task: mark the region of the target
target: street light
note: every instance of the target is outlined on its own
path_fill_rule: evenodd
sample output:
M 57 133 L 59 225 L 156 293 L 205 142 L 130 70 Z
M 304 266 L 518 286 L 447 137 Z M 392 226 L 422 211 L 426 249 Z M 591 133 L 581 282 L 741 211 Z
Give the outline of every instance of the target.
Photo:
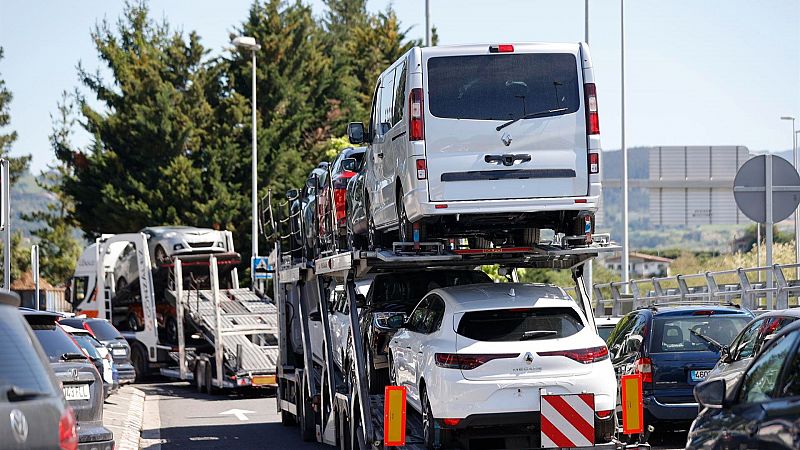
M 256 120 L 256 53 L 260 48 L 254 37 L 244 36 L 238 36 L 233 39 L 232 43 L 237 47 L 246 50 L 250 50 L 252 54 L 252 139 L 252 190 L 251 194 L 252 212 L 251 237 L 251 284 L 255 290 L 255 272 L 253 269 L 253 259 L 258 256 L 258 224 L 257 219 L 258 215 L 257 208 L 257 134 L 256 129 L 257 125 Z
M 800 215 L 796 209 L 794 213 L 794 226 L 795 248 L 795 264 L 800 263 Z M 789 116 L 781 116 L 780 120 L 790 120 L 792 124 L 793 152 L 793 164 L 795 169 L 798 169 L 797 135 L 795 127 L 795 117 Z M 800 273 L 796 274 L 800 276 Z
M 622 281 L 625 282 L 625 292 L 628 292 L 627 282 L 629 281 L 629 232 L 628 228 L 629 224 L 628 217 L 628 157 L 626 143 L 625 118 L 625 46 L 624 7 L 625 0 L 620 0 L 620 28 L 621 70 L 621 143 L 622 165 L 622 241 Z

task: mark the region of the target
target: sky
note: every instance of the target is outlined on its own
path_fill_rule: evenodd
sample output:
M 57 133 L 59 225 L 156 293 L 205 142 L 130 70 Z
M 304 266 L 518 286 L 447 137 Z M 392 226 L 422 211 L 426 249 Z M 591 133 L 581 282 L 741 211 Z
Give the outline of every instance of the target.
M 626 0 L 625 9 L 626 147 L 658 145 L 743 145 L 753 150 L 783 151 L 792 147 L 791 122 L 779 120 L 781 116 L 795 116 L 800 130 L 800 0 L 753 1 L 749 0 Z M 105 18 L 115 22 L 123 7 L 123 0 L 0 0 L 0 44 L 6 52 L 0 63 L 0 74 L 15 97 L 10 108 L 12 126 L 0 131 L 16 130 L 20 136 L 12 148 L 13 155 L 33 154 L 32 171 L 37 174 L 54 160 L 48 140 L 60 92 L 78 87 L 76 67 L 79 61 L 90 70 L 102 67 L 89 35 L 94 25 Z M 508 43 L 528 41 L 573 42 L 584 40 L 584 0 L 431 0 L 431 23 L 437 27 L 441 44 L 478 43 Z M 597 83 L 603 149 L 619 149 L 621 142 L 620 0 L 589 0 L 590 44 Z M 165 18 L 176 29 L 197 31 L 213 54 L 225 52 L 230 34 L 244 19 L 253 0 L 150 0 L 150 6 L 155 18 Z M 381 12 L 391 3 L 411 38 L 424 38 L 424 0 L 369 0 L 368 9 Z M 306 0 L 318 16 L 324 12 L 323 0 Z M 76 144 L 88 144 L 88 137 L 79 133 L 75 138 Z

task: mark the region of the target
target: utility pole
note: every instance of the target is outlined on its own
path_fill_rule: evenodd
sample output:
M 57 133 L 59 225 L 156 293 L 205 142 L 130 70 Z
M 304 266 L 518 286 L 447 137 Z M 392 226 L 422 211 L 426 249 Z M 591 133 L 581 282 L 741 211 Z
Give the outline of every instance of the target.
M 627 283 L 629 280 L 629 255 L 628 204 L 628 158 L 626 144 L 625 119 L 625 40 L 624 17 L 624 0 L 620 0 L 620 19 L 621 41 L 621 142 L 622 164 L 622 238 L 622 281 Z M 628 288 L 626 283 L 624 291 L 628 292 Z
M 589 43 L 589 0 L 585 0 L 585 31 L 584 42 Z
M 31 248 L 31 268 L 33 277 L 34 285 L 34 306 L 36 310 L 40 310 L 40 278 L 39 255 L 39 245 L 33 244 Z
M 11 290 L 11 243 L 10 220 L 10 184 L 9 161 L 2 158 L 0 161 L 0 184 L 0 200 L 2 203 L 2 215 L 3 257 L 3 267 L 4 271 L 3 278 L 3 288 L 7 290 Z
M 425 0 L 425 16 L 426 34 L 426 38 L 425 42 L 428 47 L 432 45 L 431 40 L 431 35 L 430 12 L 430 0 Z

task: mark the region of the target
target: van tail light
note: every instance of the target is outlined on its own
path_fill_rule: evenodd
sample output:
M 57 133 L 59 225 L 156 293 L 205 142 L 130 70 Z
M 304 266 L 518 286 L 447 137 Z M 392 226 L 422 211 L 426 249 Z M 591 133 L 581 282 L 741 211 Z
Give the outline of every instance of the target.
M 641 357 L 634 363 L 635 373 L 642 374 L 642 382 L 647 383 L 652 383 L 653 381 L 652 362 L 650 358 L 645 357 Z
M 589 153 L 588 158 L 589 174 L 599 174 L 599 153 Z
M 77 450 L 78 444 L 77 422 L 72 407 L 67 407 L 62 413 L 59 422 L 59 448 L 62 450 Z
M 440 367 L 447 368 L 465 370 L 472 370 L 486 363 L 495 359 L 500 359 L 515 358 L 519 356 L 519 353 L 489 354 L 467 354 L 445 353 L 435 353 L 435 364 Z
M 419 180 L 423 180 L 427 178 L 427 171 L 426 160 L 424 159 L 417 159 L 416 161 L 417 179 Z
M 459 418 L 446 418 L 442 420 L 442 421 L 444 425 L 450 427 L 454 427 L 458 425 L 461 421 L 461 419 Z
M 423 90 L 420 88 L 415 88 L 411 90 L 409 97 L 409 140 L 414 141 L 424 140 L 424 125 Z
M 594 83 L 586 83 L 584 86 L 585 101 L 587 124 L 587 135 L 596 135 L 600 133 L 599 124 L 598 108 L 597 104 L 596 87 Z
M 609 358 L 608 348 L 605 346 L 600 346 L 598 347 L 586 348 L 582 349 L 555 351 L 537 352 L 539 356 L 562 356 L 584 364 L 588 364 L 601 361 Z

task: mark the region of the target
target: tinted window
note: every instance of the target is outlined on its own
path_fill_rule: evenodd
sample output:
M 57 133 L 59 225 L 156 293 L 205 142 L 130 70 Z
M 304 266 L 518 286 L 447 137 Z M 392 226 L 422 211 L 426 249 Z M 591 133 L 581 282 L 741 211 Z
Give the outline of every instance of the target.
M 420 332 L 427 333 L 431 333 L 439 329 L 444 314 L 445 308 L 443 300 L 439 297 L 435 295 L 431 295 L 429 298 L 430 302 L 428 312 L 423 320 L 423 323 L 420 329 Z
M 607 341 L 615 327 L 611 326 L 599 326 L 598 329 L 598 333 L 601 338 L 605 341 Z
M 389 131 L 393 125 L 394 100 L 393 96 L 394 92 L 394 75 L 395 71 L 391 70 L 386 74 L 382 80 L 380 99 L 379 121 L 380 125 L 379 134 L 382 135 Z
M 118 339 L 123 341 L 124 339 L 117 329 L 108 322 L 104 320 L 90 320 L 88 322 L 92 332 L 97 339 L 102 341 Z
M 782 386 L 779 396 L 784 397 L 795 397 L 800 396 L 800 353 L 795 349 L 795 353 L 790 364 L 785 371 L 786 377 Z
M 529 309 L 506 309 L 466 312 L 458 324 L 457 334 L 479 341 L 518 341 L 524 338 L 532 338 L 536 340 L 559 338 L 570 336 L 581 330 L 584 326 L 578 313 L 570 308 L 533 308 Z M 552 332 L 552 334 L 525 333 L 527 332 Z
M 761 319 L 755 321 L 741 333 L 733 345 L 732 358 L 733 361 L 737 361 L 744 358 L 749 358 L 753 356 L 756 342 L 759 332 L 765 321 L 765 319 Z
M 85 352 L 92 358 L 97 359 L 101 358 L 95 346 L 96 341 L 91 336 L 83 335 L 73 335 L 72 337 Z
M 607 341 L 611 355 L 615 358 L 623 355 L 623 345 L 625 340 L 636 321 L 637 313 L 631 313 L 623 318 L 617 325 L 611 333 Z
M 55 362 L 61 361 L 61 356 L 68 353 L 73 353 L 84 354 L 81 350 L 69 336 L 66 332 L 61 329 L 54 324 L 32 324 L 31 326 L 39 342 L 42 346 L 50 361 Z
M 10 385 L 17 386 L 23 389 L 53 393 L 53 383 L 48 374 L 48 369 L 36 351 L 31 337 L 24 321 L 17 312 L 8 313 L 2 306 L 0 317 L 0 386 L 6 386 Z M 6 401 L 6 395 L 2 394 L 0 398 L 0 402 Z
M 419 332 L 423 332 L 425 319 L 429 312 L 430 298 L 424 300 L 415 308 L 410 317 L 408 323 L 408 329 L 412 331 Z
M 379 307 L 391 304 L 404 305 L 411 308 L 430 291 L 437 288 L 492 282 L 491 278 L 483 272 L 471 270 L 460 270 L 458 271 L 431 271 L 412 273 L 401 273 L 377 277 L 371 286 L 370 295 L 370 302 L 372 306 Z
M 796 338 L 793 335 L 785 336 L 778 337 L 779 340 L 757 359 L 750 367 L 746 373 L 742 388 L 741 398 L 746 402 L 760 402 L 775 397 L 775 389 L 780 377 L 782 367 L 789 355 Z
M 394 99 L 393 122 L 395 124 L 402 122 L 404 113 L 404 107 L 406 103 L 405 95 L 406 79 L 406 66 L 405 61 L 395 70 L 395 88 Z
M 654 323 L 654 335 L 652 341 L 651 352 L 671 352 L 708 351 L 716 348 L 704 339 L 700 335 L 707 337 L 722 345 L 729 345 L 734 338 L 748 322 L 750 318 L 743 315 L 714 315 L 708 316 L 701 316 L 655 318 Z
M 430 113 L 435 116 L 445 118 L 461 118 L 485 120 L 507 120 L 520 117 L 526 114 L 553 109 L 568 108 L 559 114 L 575 113 L 580 106 L 576 58 L 570 54 L 540 54 L 507 54 L 439 57 L 428 59 L 428 88 Z

